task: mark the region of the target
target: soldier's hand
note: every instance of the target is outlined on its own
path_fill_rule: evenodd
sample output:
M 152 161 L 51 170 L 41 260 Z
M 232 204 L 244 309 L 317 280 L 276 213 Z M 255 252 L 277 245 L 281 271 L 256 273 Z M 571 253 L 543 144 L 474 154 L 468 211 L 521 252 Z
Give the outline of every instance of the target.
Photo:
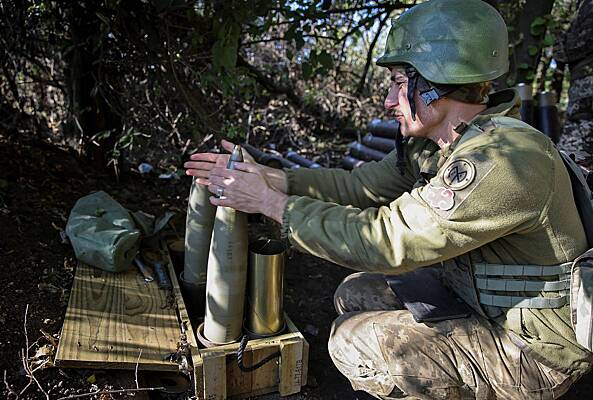
M 197 178 L 196 181 L 199 184 L 206 185 L 210 184 L 208 177 L 211 170 L 216 167 L 226 167 L 230 156 L 230 154 L 207 153 L 195 153 L 190 156 L 190 161 L 184 162 L 184 167 L 186 170 L 186 174 Z M 221 144 L 224 149 L 230 153 L 231 153 L 235 144 L 222 139 Z M 257 164 L 253 158 L 247 151 L 243 150 L 243 155 L 246 162 L 248 163 Z
M 209 180 L 209 191 L 214 194 L 220 194 L 222 189 L 223 196 L 220 198 L 213 196 L 209 200 L 213 205 L 229 207 L 248 213 L 261 213 L 280 222 L 288 196 L 274 188 L 267 180 L 265 171 L 265 167 L 257 164 L 241 163 L 235 163 L 235 170 L 229 170 L 222 166 L 217 166 L 210 171 Z

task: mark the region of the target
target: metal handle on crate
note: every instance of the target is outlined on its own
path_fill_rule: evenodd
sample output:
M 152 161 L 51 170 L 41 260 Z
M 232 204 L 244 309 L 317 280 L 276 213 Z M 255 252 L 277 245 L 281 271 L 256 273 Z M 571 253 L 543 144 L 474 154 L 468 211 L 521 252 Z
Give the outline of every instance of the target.
M 255 364 L 251 366 L 245 366 L 243 362 L 243 358 L 244 352 L 247 346 L 249 339 L 247 335 L 243 335 L 239 347 L 237 351 L 237 361 L 239 368 L 242 372 L 251 372 L 261 367 L 270 361 L 281 356 L 281 352 L 278 351 L 269 355 Z

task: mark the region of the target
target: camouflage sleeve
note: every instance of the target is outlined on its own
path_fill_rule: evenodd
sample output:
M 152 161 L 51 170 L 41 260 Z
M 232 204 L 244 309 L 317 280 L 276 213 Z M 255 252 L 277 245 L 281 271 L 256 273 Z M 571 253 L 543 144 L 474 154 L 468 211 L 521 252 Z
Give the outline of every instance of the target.
M 362 210 L 354 207 L 346 207 L 305 197 L 291 196 L 284 213 L 283 233 L 296 248 L 344 266 L 358 270 L 388 273 L 400 273 L 453 258 L 514 232 L 533 229 L 554 190 L 552 177 L 554 172 L 549 159 L 545 160 L 546 151 L 538 148 L 535 153 L 543 154 L 534 163 L 538 168 L 525 167 L 525 161 L 509 162 L 505 159 L 508 148 L 498 149 L 496 145 L 483 148 L 475 152 L 451 157 L 429 184 L 402 195 L 387 206 Z
M 403 193 L 410 190 L 415 182 L 412 172 L 408 171 L 402 176 L 396 168 L 396 152 L 391 152 L 382 161 L 366 163 L 362 166 L 351 171 L 339 169 L 305 169 L 305 168 L 286 170 L 288 185 L 288 194 L 309 197 L 324 201 L 364 208 L 388 204 Z

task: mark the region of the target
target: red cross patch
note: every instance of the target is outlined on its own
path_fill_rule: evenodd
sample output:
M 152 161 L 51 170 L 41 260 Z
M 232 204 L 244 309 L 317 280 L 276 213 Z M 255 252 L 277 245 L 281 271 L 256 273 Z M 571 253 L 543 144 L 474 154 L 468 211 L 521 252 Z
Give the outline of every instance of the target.
M 446 188 L 433 186 L 432 184 L 428 184 L 422 192 L 422 196 L 429 205 L 434 208 L 440 210 L 445 211 L 449 210 L 453 208 L 455 204 L 455 193 L 453 190 Z

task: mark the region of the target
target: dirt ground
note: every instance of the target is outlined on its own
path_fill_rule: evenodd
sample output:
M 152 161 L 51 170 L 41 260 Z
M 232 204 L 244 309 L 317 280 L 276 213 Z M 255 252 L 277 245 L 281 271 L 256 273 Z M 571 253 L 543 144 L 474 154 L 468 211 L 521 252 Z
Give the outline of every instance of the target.
M 38 141 L 22 137 L 17 141 L 0 134 L 0 282 L 3 287 L 0 293 L 0 370 L 3 375 L 2 398 L 12 398 L 26 388 L 20 399 L 46 399 L 34 381 L 29 387 L 21 351 L 29 344 L 29 364 L 35 367 L 51 359 L 51 344 L 59 337 L 75 266 L 74 254 L 70 246 L 63 243 L 60 232 L 65 226 L 69 212 L 77 199 L 93 191 L 104 190 L 129 209 L 161 214 L 168 209 L 177 212 L 177 226 L 182 227 L 190 181 L 187 177 L 177 180 L 162 180 L 155 175 L 127 174 L 118 184 L 111 175 L 98 173 L 88 166 L 80 163 L 70 154 Z M 366 395 L 352 391 L 346 379 L 341 376 L 330 361 L 326 346 L 331 322 L 335 317 L 332 302 L 333 291 L 349 271 L 313 257 L 298 253 L 292 253 L 286 266 L 286 310 L 310 343 L 309 371 L 312 378 L 304 392 L 291 397 L 297 399 L 368 399 Z M 104 371 L 49 368 L 38 369 L 33 375 L 52 400 L 105 388 L 114 389 L 135 387 L 133 374 L 114 374 Z M 593 375 L 590 374 L 574 386 L 564 399 L 583 399 L 593 391 Z M 111 398 L 143 398 L 125 393 Z M 109 395 L 88 397 L 110 399 Z M 277 394 L 264 398 L 275 399 Z

